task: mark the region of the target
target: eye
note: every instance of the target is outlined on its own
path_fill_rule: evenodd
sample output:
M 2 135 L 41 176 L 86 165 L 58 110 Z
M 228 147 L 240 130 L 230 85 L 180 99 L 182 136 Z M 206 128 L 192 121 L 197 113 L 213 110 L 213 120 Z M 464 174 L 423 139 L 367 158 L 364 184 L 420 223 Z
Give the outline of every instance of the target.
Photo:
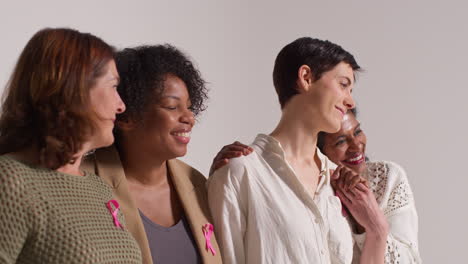
M 345 143 L 345 140 L 340 140 L 336 142 L 335 145 L 335 146 L 339 146 Z
M 362 131 L 363 130 L 359 129 L 355 131 L 354 135 L 356 136 L 362 133 Z
M 348 88 L 350 84 L 346 81 L 341 81 L 343 82 L 340 82 L 341 87 L 344 89 Z
M 165 106 L 164 108 L 168 109 L 169 110 L 175 110 L 178 108 L 175 106 Z

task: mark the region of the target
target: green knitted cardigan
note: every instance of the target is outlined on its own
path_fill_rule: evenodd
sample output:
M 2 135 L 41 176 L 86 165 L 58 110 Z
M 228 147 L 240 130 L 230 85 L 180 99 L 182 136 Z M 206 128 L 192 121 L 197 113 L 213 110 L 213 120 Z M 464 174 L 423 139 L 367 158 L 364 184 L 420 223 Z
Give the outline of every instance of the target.
M 0 264 L 7 263 L 58 263 L 62 264 L 83 263 L 141 263 L 141 257 L 139 247 L 125 227 L 123 216 L 119 211 L 114 217 L 111 211 L 115 211 L 115 207 L 107 208 L 108 202 L 113 199 L 111 189 L 97 175 L 88 173 L 84 176 L 71 175 L 22 163 L 7 155 L 2 155 L 0 159 Z M 114 218 L 124 225 L 120 228 L 115 224 Z

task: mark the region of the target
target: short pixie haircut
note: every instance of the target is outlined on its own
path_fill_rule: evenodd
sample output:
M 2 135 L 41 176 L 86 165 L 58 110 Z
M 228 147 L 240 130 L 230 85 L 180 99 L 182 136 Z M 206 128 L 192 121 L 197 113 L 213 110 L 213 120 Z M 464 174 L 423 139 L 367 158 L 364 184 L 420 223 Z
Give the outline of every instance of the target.
M 315 81 L 319 80 L 325 72 L 332 70 L 335 66 L 341 62 L 349 64 L 354 71 L 358 71 L 360 67 L 352 55 L 340 46 L 329 41 L 325 41 L 308 37 L 302 37 L 294 41 L 282 48 L 276 58 L 273 73 L 273 80 L 280 104 L 283 109 L 289 99 L 298 93 L 297 88 L 298 71 L 301 66 L 306 65 L 310 67 Z
M 81 150 L 84 143 L 89 140 L 96 129 L 97 115 L 90 106 L 90 91 L 95 84 L 97 79 L 105 73 L 106 65 L 114 58 L 114 49 L 109 45 L 99 38 L 93 35 L 66 28 L 47 28 L 37 32 L 29 41 L 20 55 L 6 88 L 0 118 L 0 154 L 4 154 L 23 150 L 27 148 L 37 147 L 39 154 L 39 161 L 44 167 L 55 169 L 75 161 L 77 152 Z
M 207 89 L 199 71 L 195 67 L 187 55 L 172 45 L 167 44 L 163 45 L 143 46 L 132 48 L 127 48 L 117 53 L 116 58 L 116 63 L 120 78 L 120 82 L 118 86 L 118 91 L 122 99 L 126 106 L 126 111 L 117 117 L 120 120 L 127 120 L 142 121 L 144 112 L 148 109 L 148 105 L 159 101 L 164 89 L 164 83 L 167 75 L 171 74 L 181 79 L 187 87 L 189 96 L 191 101 L 191 110 L 196 116 L 206 109 L 205 104 L 207 97 Z

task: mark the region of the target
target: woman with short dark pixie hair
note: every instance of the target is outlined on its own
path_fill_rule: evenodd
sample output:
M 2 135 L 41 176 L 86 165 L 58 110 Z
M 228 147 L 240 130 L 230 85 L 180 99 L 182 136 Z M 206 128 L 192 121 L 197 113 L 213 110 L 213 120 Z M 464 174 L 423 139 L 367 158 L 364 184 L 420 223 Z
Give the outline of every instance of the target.
M 42 29 L 30 39 L 20 56 L 6 89 L 0 121 L 0 263 L 141 263 L 141 255 L 136 242 L 125 228 L 125 222 L 118 210 L 119 205 L 113 198 L 111 188 L 97 175 L 81 171 L 80 166 L 83 155 L 91 150 L 112 144 L 114 138 L 112 132 L 116 115 L 124 111 L 125 107 L 116 90 L 119 79 L 114 60 L 113 48 L 93 35 L 70 29 Z
M 116 141 L 114 146 L 95 151 L 93 169 L 114 187 L 114 192 L 121 205 L 130 230 L 140 245 L 144 263 L 187 263 L 221 263 L 221 257 L 214 235 L 206 197 L 205 177 L 194 168 L 177 159 L 186 154 L 192 128 L 195 124 L 195 117 L 204 110 L 207 97 L 207 89 L 199 71 L 195 67 L 187 55 L 171 45 L 157 45 L 123 49 L 117 53 L 116 60 L 121 80 L 118 89 L 128 110 L 118 118 L 116 128 Z
M 353 242 L 350 228 L 342 212 L 340 200 L 335 196 L 331 183 L 342 170 L 337 168 L 333 174 L 334 164 L 316 148 L 318 135 L 321 131 L 332 133 L 338 131 L 345 112 L 355 106 L 351 94 L 355 81 L 355 74 L 360 68 L 352 55 L 340 46 L 327 41 L 305 37 L 296 40 L 283 47 L 277 56 L 273 72 L 273 80 L 282 111 L 281 119 L 274 130 L 268 135 L 259 133 L 251 146 L 254 151 L 248 155 L 238 156 L 226 162 L 230 155 L 224 155 L 225 159 L 215 158 L 213 169 L 219 168 L 210 178 L 208 184 L 209 203 L 225 263 L 351 263 L 353 259 Z M 354 190 L 341 190 L 349 199 L 348 208 L 356 219 L 367 230 L 359 263 L 383 263 L 388 225 L 384 218 L 367 218 L 362 216 L 368 211 L 369 188 L 361 181 Z

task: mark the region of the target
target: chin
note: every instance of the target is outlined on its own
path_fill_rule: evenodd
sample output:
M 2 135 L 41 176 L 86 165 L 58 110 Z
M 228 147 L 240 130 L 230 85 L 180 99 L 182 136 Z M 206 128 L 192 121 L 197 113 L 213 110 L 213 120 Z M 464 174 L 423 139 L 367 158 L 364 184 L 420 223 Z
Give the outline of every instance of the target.
M 362 162 L 364 163 L 357 167 L 356 169 L 358 172 L 360 174 L 366 171 L 367 168 L 366 163 L 367 162 Z
M 327 128 L 323 130 L 324 132 L 329 133 L 331 134 L 336 133 L 339 131 L 340 131 L 341 127 L 341 121 L 338 123 L 334 122 L 330 122 L 327 127 Z
M 172 154 L 173 158 L 177 158 L 185 156 L 187 154 L 187 150 L 186 148 L 184 149 L 174 149 L 172 152 Z
M 107 136 L 101 139 L 98 143 L 96 147 L 96 148 L 107 147 L 113 144 L 114 142 L 114 137 L 112 133 L 110 136 Z

